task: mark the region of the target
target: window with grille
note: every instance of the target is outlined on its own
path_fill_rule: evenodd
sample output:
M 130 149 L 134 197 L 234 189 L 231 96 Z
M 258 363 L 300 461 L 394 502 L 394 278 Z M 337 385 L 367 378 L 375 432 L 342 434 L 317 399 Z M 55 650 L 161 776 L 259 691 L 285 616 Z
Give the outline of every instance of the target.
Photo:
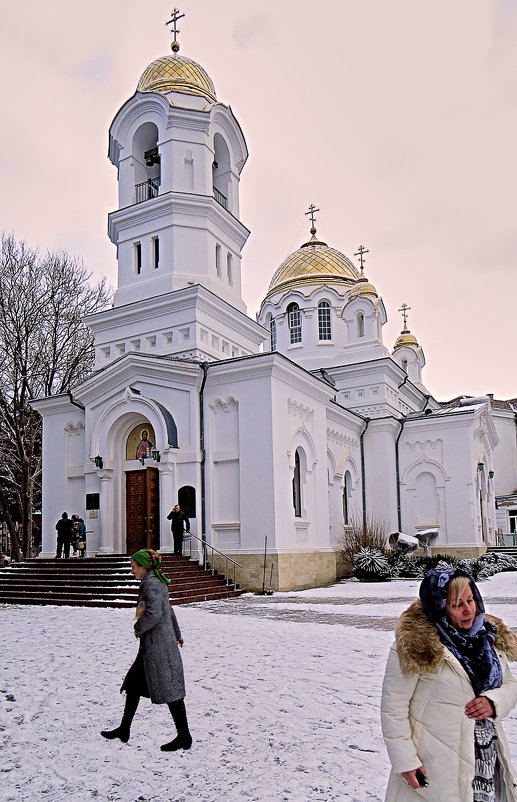
M 290 335 L 290 343 L 292 344 L 302 342 L 302 328 L 301 313 L 298 304 L 294 303 L 289 305 L 287 309 L 288 317 L 288 323 Z
M 275 351 L 277 346 L 276 322 L 272 316 L 269 323 L 270 335 L 270 345 L 271 351 Z
M 331 308 L 329 302 L 325 301 L 321 301 L 318 305 L 318 326 L 319 340 L 331 340 Z

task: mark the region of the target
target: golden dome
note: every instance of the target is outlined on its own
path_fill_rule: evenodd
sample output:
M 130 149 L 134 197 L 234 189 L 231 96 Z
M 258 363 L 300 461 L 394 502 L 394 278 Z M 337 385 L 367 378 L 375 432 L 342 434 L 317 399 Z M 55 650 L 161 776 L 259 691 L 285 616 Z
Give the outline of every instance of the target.
M 368 281 L 364 276 L 358 280 L 356 285 L 351 289 L 350 294 L 350 299 L 354 297 L 361 296 L 367 296 L 369 295 L 378 298 L 378 294 L 374 286 L 368 282 Z
M 397 339 L 395 343 L 394 350 L 398 348 L 403 346 L 407 346 L 415 348 L 419 347 L 417 340 L 410 332 L 406 326 Z
M 173 91 L 201 96 L 210 102 L 217 102 L 215 88 L 210 78 L 204 69 L 197 63 L 185 57 L 174 54 L 159 58 L 150 64 L 143 73 L 137 85 L 137 92 L 158 92 L 164 94 Z
M 319 285 L 327 283 L 343 283 L 347 285 L 355 284 L 359 277 L 358 271 L 353 264 L 345 255 L 323 242 L 319 241 L 313 235 L 313 238 L 287 257 L 276 271 L 270 283 L 266 299 L 278 292 L 301 285 Z

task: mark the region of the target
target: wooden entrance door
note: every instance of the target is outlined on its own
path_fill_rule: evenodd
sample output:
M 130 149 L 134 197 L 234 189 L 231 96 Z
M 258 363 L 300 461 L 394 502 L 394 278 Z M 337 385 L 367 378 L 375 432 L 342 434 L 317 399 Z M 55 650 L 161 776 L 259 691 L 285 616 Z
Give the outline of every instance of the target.
M 149 467 L 144 470 L 126 472 L 126 516 L 127 552 L 131 554 L 143 548 L 159 549 L 159 473 L 157 468 Z

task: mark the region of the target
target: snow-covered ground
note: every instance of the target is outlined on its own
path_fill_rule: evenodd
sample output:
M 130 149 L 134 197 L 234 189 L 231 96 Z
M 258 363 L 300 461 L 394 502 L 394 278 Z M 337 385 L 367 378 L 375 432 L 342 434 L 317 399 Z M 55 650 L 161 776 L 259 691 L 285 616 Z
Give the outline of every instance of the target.
M 393 621 L 417 595 L 418 581 L 365 584 L 350 580 L 328 588 L 262 597 L 248 594 L 235 601 L 207 602 L 176 608 L 185 641 L 183 652 L 187 689 L 186 703 L 194 743 L 190 752 L 162 753 L 158 747 L 176 735 L 167 707 L 141 700 L 128 745 L 104 740 L 98 732 L 118 725 L 125 698 L 117 692 L 138 647 L 132 633 L 134 611 L 64 607 L 0 606 L 1 655 L 0 660 L 0 798 L 6 802 L 17 800 L 155 802 L 313 802 L 383 800 L 389 765 L 380 733 L 379 712 L 380 692 L 387 653 L 393 637 Z M 488 610 L 517 630 L 517 605 L 514 598 L 517 573 L 499 574 L 480 585 Z M 515 762 L 517 758 L 517 711 L 506 719 L 506 728 Z

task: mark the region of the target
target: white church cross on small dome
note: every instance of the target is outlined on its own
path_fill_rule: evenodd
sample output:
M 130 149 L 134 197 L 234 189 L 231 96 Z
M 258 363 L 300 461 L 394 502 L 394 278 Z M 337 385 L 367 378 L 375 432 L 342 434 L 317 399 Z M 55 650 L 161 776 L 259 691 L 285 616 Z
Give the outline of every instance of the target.
M 171 19 L 164 24 L 168 25 L 173 24 L 172 32 L 174 37 L 171 48 L 175 54 L 180 50 L 180 46 L 177 40 L 177 34 L 181 32 L 177 27 L 177 21 L 182 18 L 185 17 L 185 13 L 180 13 L 180 9 L 175 8 L 171 14 Z
M 363 269 L 364 261 L 364 255 L 370 252 L 368 251 L 370 250 L 366 249 L 363 245 L 360 245 L 357 252 L 353 255 L 355 256 L 359 256 L 360 262 L 360 270 L 361 268 L 360 278 L 364 278 L 364 273 Z
M 404 302 L 401 307 L 398 311 L 401 311 L 403 315 L 404 328 L 402 333 L 408 333 L 409 331 L 407 328 L 407 313 L 411 308 Z

